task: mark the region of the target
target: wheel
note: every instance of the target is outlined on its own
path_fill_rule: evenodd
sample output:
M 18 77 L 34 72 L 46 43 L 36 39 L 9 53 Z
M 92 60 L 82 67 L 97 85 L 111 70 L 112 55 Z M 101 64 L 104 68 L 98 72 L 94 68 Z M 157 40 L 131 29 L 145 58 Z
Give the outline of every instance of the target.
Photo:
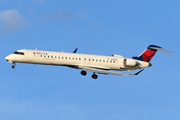
M 81 75 L 85 76 L 87 73 L 86 71 L 82 70 L 81 73 Z
M 95 79 L 99 78 L 98 77 L 96 74 L 92 74 L 92 78 Z
M 12 66 L 13 70 L 15 67 L 13 64 Z

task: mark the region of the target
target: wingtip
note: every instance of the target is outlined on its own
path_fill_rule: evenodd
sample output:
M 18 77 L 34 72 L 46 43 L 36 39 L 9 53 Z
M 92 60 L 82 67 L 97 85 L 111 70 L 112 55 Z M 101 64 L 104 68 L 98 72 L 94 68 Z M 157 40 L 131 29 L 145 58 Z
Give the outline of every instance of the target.
M 132 75 L 137 75 L 143 71 L 145 69 L 143 69 L 134 74 Z
M 177 54 L 173 52 L 172 52 L 171 54 Z

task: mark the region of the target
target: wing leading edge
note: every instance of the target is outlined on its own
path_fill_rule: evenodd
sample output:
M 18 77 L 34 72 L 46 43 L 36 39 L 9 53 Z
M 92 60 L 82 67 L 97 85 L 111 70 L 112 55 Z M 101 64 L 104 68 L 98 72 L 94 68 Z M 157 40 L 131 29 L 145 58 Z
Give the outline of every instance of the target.
M 143 69 L 139 71 L 134 74 L 130 74 L 117 72 L 110 71 L 101 69 L 94 68 L 88 67 L 86 66 L 85 68 L 84 66 L 82 70 L 87 71 L 93 72 L 101 74 L 106 74 L 119 75 L 137 75 L 143 71 L 145 69 Z

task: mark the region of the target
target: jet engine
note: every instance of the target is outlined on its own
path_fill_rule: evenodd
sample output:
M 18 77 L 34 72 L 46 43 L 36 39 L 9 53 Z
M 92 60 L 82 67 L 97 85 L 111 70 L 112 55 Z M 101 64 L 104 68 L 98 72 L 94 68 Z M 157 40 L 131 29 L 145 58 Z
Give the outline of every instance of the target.
M 124 62 L 124 66 L 131 66 L 131 67 L 135 66 L 140 65 L 140 63 L 134 60 L 130 59 L 124 59 L 123 64 Z

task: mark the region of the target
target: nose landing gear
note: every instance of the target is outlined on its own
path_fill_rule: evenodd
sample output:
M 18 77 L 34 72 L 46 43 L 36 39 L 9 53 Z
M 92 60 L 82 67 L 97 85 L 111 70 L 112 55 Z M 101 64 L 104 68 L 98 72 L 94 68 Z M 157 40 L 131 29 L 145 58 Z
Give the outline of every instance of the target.
M 16 64 L 14 61 L 12 67 L 14 69 Z

